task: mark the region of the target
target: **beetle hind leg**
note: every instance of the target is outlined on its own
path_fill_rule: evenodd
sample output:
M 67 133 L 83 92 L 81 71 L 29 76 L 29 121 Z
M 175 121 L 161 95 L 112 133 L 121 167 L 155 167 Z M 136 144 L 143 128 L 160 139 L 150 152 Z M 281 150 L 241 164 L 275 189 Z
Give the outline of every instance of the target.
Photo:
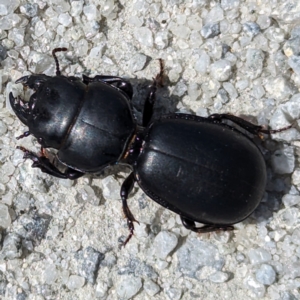
M 241 118 L 233 115 L 227 114 L 213 114 L 208 117 L 208 118 L 216 122 L 217 123 L 222 123 L 222 121 L 227 120 L 228 120 L 236 124 L 250 133 L 258 136 L 261 137 L 261 134 L 271 134 L 278 133 L 284 131 L 293 127 L 293 124 L 279 129 L 271 130 L 266 129 L 262 126 L 258 125 L 256 125 Z
M 192 231 L 199 233 L 207 233 L 217 231 L 231 231 L 235 228 L 231 225 L 204 225 L 200 227 L 196 227 L 195 222 L 185 217 L 181 216 L 180 215 L 182 223 L 184 227 Z

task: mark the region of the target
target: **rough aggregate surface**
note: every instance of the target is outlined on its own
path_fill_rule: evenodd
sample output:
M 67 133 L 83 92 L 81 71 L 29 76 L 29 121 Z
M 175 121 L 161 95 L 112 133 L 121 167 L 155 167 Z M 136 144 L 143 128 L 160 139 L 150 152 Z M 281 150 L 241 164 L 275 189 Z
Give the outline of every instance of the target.
M 300 129 L 300 2 L 296 0 L 249 1 L 237 0 L 118 0 L 63 1 L 59 0 L 0 0 L 0 257 L 0 299 L 106 299 L 111 300 L 144 299 L 274 299 L 291 300 L 300 299 L 300 170 L 299 163 Z M 159 206 L 136 187 L 128 200 L 131 210 L 140 224 L 135 226 L 135 235 L 124 249 L 119 246 L 128 233 L 119 195 L 121 184 L 130 172 L 125 168 L 115 168 L 97 177 L 87 175 L 75 181 L 57 179 L 32 168 L 30 162 L 22 159 L 23 153 L 15 148 L 19 144 L 38 153 L 39 145 L 33 137 L 16 140 L 26 129 L 14 115 L 8 101 L 9 92 L 29 98 L 20 84 L 13 83 L 22 76 L 35 73 L 55 74 L 55 64 L 50 52 L 57 47 L 66 47 L 69 51 L 58 54 L 62 73 L 69 76 L 105 74 L 128 78 L 134 87 L 134 112 L 139 122 L 148 86 L 159 70 L 158 58 L 164 59 L 167 78 L 165 87 L 159 90 L 155 110 L 156 117 L 168 112 L 181 112 L 207 116 L 214 113 L 229 113 L 246 118 L 252 122 L 276 129 L 293 123 L 295 128 L 264 138 L 260 146 L 267 162 L 268 180 L 265 196 L 254 214 L 243 222 L 236 225 L 234 231 L 198 235 L 185 229 L 177 215 Z

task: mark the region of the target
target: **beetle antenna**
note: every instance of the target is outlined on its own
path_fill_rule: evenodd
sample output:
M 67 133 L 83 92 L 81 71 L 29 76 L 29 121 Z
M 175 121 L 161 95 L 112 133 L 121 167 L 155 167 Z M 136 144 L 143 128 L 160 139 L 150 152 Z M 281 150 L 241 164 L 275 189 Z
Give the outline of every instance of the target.
M 58 52 L 67 51 L 67 48 L 63 47 L 65 48 L 57 48 L 53 49 L 52 54 L 52 55 L 54 58 L 56 66 L 56 74 L 57 76 L 61 75 L 60 69 L 59 67 L 59 63 L 57 57 L 55 53 Z

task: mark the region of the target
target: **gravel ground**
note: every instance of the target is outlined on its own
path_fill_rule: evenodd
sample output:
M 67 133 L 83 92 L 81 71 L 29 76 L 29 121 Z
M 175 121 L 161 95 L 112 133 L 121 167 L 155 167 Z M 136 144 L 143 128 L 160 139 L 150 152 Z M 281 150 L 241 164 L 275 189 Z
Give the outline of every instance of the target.
M 0 265 L 0 299 L 159 299 L 300 299 L 300 228 L 299 207 L 300 169 L 298 160 L 300 132 L 297 121 L 300 117 L 300 1 L 185 0 L 108 0 L 72 1 L 50 0 L 46 1 L 0 0 L 0 88 L 0 214 L 1 240 Z M 130 170 L 124 168 L 114 168 L 98 176 L 85 176 L 75 181 L 57 179 L 31 168 L 31 163 L 22 159 L 23 153 L 15 147 L 21 145 L 34 151 L 39 152 L 38 142 L 31 136 L 18 141 L 16 137 L 27 130 L 13 114 L 8 101 L 9 92 L 29 97 L 20 84 L 14 84 L 15 80 L 25 75 L 35 73 L 55 74 L 55 64 L 50 52 L 56 47 L 68 47 L 68 52 L 58 54 L 62 73 L 71 76 L 105 74 L 127 77 L 134 86 L 134 111 L 139 122 L 148 84 L 159 70 L 158 58 L 163 58 L 168 79 L 166 86 L 159 91 L 155 111 L 156 117 L 167 112 L 183 112 L 205 116 L 215 113 L 230 113 L 275 129 L 294 123 L 294 128 L 271 137 L 266 136 L 260 145 L 267 162 L 268 182 L 264 199 L 253 215 L 229 232 L 198 235 L 185 229 L 177 215 L 159 206 L 136 187 L 129 200 L 129 204 L 140 225 L 136 225 L 135 235 L 125 248 L 119 247 L 128 233 L 119 195 L 120 187 Z

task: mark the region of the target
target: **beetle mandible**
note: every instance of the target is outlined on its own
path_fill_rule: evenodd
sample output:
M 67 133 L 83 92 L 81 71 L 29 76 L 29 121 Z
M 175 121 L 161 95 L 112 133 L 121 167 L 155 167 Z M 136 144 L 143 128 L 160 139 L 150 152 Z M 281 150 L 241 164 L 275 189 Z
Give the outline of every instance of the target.
M 42 148 L 40 156 L 22 147 L 17 147 L 24 152 L 24 158 L 33 160 L 32 167 L 40 168 L 42 172 L 61 178 L 76 179 L 87 173 L 97 173 L 106 167 L 118 163 L 130 166 L 132 171 L 122 184 L 120 193 L 123 209 L 130 232 L 124 244 L 133 236 L 135 219 L 128 206 L 127 199 L 136 182 L 149 197 L 164 207 L 180 215 L 183 225 L 190 230 L 201 233 L 219 230 L 233 230 L 233 224 L 240 222 L 249 216 L 259 204 L 264 194 L 266 183 L 266 168 L 264 158 L 255 143 L 238 128 L 241 128 L 253 135 L 276 133 L 289 128 L 293 125 L 276 130 L 267 130 L 231 114 L 213 114 L 206 118 L 194 115 L 177 113 L 165 115 L 156 120 L 151 121 L 157 88 L 163 85 L 164 69 L 163 62 L 160 58 L 160 71 L 154 79 L 144 105 L 142 124 L 137 124 L 132 112 L 131 101 L 133 93 L 132 85 L 128 81 L 116 76 L 98 75 L 92 78 L 83 75 L 83 79 L 61 75 L 58 61 L 55 52 L 68 50 L 64 48 L 57 48 L 52 51 L 56 66 L 56 76 L 52 77 L 42 74 L 35 74 L 22 77 L 15 82 L 34 90 L 29 102 L 9 94 L 11 107 L 17 116 L 29 129 L 17 139 L 32 135 L 36 137 Z M 57 159 L 67 167 L 63 173 L 45 155 L 44 148 L 53 148 L 57 150 Z M 195 222 L 205 224 L 197 228 Z M 225 121 L 230 121 L 233 125 L 228 125 Z

